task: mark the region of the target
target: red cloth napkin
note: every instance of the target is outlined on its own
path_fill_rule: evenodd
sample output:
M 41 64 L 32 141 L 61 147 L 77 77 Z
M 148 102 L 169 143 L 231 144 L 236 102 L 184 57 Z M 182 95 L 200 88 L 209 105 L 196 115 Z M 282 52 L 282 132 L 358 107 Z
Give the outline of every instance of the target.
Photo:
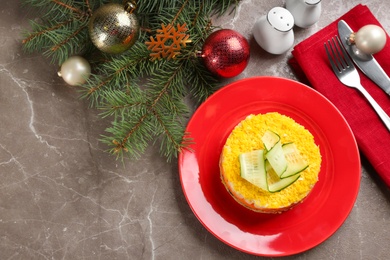
M 297 74 L 297 76 L 305 76 L 306 83 L 314 88 L 330 100 L 339 110 L 342 113 L 349 124 L 356 138 L 359 148 L 369 161 L 388 187 L 390 187 L 390 134 L 380 119 L 367 101 L 357 90 L 344 86 L 337 78 L 334 74 L 329 64 L 324 47 L 324 43 L 333 36 L 338 35 L 337 26 L 338 21 L 341 19 L 348 23 L 352 30 L 356 32 L 363 26 L 369 24 L 375 24 L 381 26 L 367 6 L 362 5 L 358 5 L 347 13 L 320 31 L 295 46 L 292 52 L 293 57 L 289 62 Z M 388 115 L 390 115 L 390 97 L 380 88 L 363 74 L 359 71 L 361 79 L 361 83 Z M 387 35 L 387 43 L 383 50 L 374 55 L 378 62 L 383 68 L 386 73 L 390 76 L 390 41 Z

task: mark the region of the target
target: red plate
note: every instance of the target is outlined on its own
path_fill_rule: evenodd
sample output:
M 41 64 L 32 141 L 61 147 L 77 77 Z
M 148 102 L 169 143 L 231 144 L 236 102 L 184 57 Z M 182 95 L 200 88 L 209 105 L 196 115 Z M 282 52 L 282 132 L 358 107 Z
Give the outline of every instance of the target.
M 286 79 L 271 77 L 256 77 L 235 82 L 219 90 L 202 104 L 190 120 L 187 129 L 195 143 L 190 150 L 183 151 L 179 156 L 179 167 L 182 189 L 193 212 L 206 229 L 219 239 L 230 246 L 247 253 L 264 256 L 285 256 L 299 253 L 316 246 L 332 235 L 343 223 L 352 209 L 358 193 L 360 182 L 360 159 L 356 142 L 350 128 L 341 114 L 329 101 L 316 91 L 300 83 Z M 276 111 L 292 118 L 311 132 L 320 148 L 322 163 L 318 182 L 304 202 L 285 213 L 274 215 L 255 213 L 238 204 L 228 193 L 221 182 L 218 163 L 222 148 L 228 136 L 234 127 L 249 114 L 257 114 Z

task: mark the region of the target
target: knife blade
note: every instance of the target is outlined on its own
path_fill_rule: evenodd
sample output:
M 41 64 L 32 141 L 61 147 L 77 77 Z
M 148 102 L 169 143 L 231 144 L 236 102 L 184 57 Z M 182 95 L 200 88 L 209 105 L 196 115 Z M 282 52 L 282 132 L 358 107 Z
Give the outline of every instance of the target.
M 339 36 L 344 47 L 356 65 L 362 72 L 382 89 L 390 96 L 390 79 L 383 69 L 373 56 L 369 54 L 366 54 L 358 50 L 354 44 L 350 44 L 348 39 L 353 32 L 352 30 L 346 22 L 341 19 L 338 23 L 338 30 Z

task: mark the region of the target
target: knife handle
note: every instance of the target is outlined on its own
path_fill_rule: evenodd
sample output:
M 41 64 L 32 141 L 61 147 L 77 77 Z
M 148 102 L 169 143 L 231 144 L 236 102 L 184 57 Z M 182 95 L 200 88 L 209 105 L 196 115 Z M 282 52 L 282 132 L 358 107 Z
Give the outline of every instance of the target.
M 365 97 L 374 109 L 378 115 L 385 125 L 389 132 L 390 130 L 390 118 L 386 113 L 380 106 L 365 89 L 360 85 L 362 87 L 357 89 L 360 90 L 360 91 Z

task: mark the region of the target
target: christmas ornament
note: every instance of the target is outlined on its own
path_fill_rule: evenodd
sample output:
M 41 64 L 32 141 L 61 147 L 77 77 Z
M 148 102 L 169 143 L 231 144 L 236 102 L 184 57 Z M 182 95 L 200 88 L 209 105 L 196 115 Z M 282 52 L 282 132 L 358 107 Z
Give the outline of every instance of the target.
M 185 23 L 182 25 L 178 24 L 176 28 L 169 23 L 166 27 L 163 23 L 160 29 L 157 30 L 156 39 L 151 36 L 150 38 L 150 42 L 144 42 L 148 46 L 148 50 L 152 51 L 150 55 L 152 60 L 164 58 L 170 59 L 175 57 L 180 54 L 181 48 L 186 46 L 187 43 L 192 42 L 189 39 L 190 35 L 184 33 L 188 30 Z
M 366 54 L 374 54 L 378 52 L 383 49 L 386 43 L 387 39 L 386 34 L 382 28 L 376 25 L 368 25 L 361 27 L 358 32 L 352 33 L 349 39 L 351 43 L 356 45 L 356 48 Z
M 294 19 L 291 13 L 287 9 L 280 7 L 274 7 L 265 15 L 260 18 L 254 25 L 253 30 L 253 34 L 256 41 L 264 50 L 272 54 L 282 54 L 289 50 L 293 46 L 294 40 L 294 34 L 292 29 L 294 25 Z
M 209 71 L 221 77 L 230 78 L 238 75 L 245 69 L 248 63 L 250 55 L 250 47 L 248 41 L 240 34 L 233 30 L 227 29 L 223 29 L 214 32 L 208 36 L 199 55 L 199 56 L 203 58 L 204 64 Z
M 72 86 L 76 86 L 84 84 L 89 77 L 91 72 L 91 68 L 90 65 L 87 60 L 80 56 L 73 56 L 69 58 L 61 65 L 60 71 L 58 73 L 59 76 L 63 78 L 64 81 L 68 84 Z
M 133 13 L 135 9 L 135 4 L 131 2 L 127 2 L 124 6 L 119 4 L 113 3 L 106 4 L 97 9 L 92 16 L 89 25 L 89 31 L 90 37 L 94 45 L 101 51 L 112 54 L 119 54 L 129 49 L 134 44 L 138 37 L 139 31 L 139 22 L 135 14 Z
M 286 1 L 286 8 L 293 16 L 295 25 L 302 28 L 307 28 L 311 26 L 316 23 L 319 19 L 321 14 L 321 0 L 290 0 Z

